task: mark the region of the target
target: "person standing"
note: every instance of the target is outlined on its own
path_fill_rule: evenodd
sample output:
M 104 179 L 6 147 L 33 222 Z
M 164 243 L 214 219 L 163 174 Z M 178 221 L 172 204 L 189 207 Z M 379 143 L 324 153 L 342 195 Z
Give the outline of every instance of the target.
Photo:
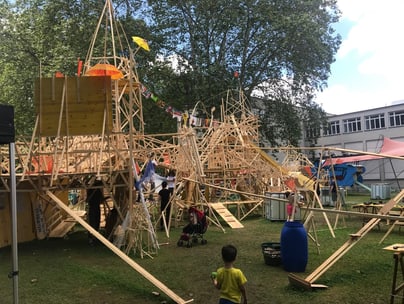
M 294 208 L 295 200 L 295 196 L 294 194 L 290 194 L 288 197 L 288 200 L 286 208 L 287 210 L 287 221 L 292 221 L 293 217 L 293 209 L 296 214 L 296 208 Z
M 175 172 L 174 170 L 170 170 L 166 179 L 167 183 L 168 190 L 169 190 L 171 195 L 173 195 L 175 186 Z
M 162 188 L 158 193 L 158 194 L 160 198 L 160 208 L 161 216 L 164 217 L 167 226 L 168 226 L 170 218 L 170 213 L 171 209 L 169 204 L 170 198 L 170 192 L 167 188 L 167 182 L 163 180 L 162 184 Z M 160 223 L 160 230 L 164 230 L 164 223 L 163 218 L 161 218 Z M 165 211 L 165 214 L 163 214 L 163 211 Z
M 332 201 L 333 205 L 331 206 L 337 206 L 338 195 L 337 194 L 338 189 L 338 185 L 335 179 L 334 178 L 331 182 L 330 189 Z
M 87 189 L 87 195 L 86 200 L 88 204 L 88 221 L 90 226 L 98 232 L 100 228 L 101 212 L 100 204 L 104 202 L 104 198 L 102 186 L 102 181 L 98 179 L 93 184 L 92 188 Z M 94 245 L 95 239 L 96 239 L 90 232 L 88 241 L 90 245 Z
M 246 291 L 245 285 L 247 281 L 246 277 L 240 269 L 234 267 L 234 263 L 236 259 L 237 255 L 237 248 L 232 245 L 227 245 L 222 248 L 221 252 L 224 266 L 219 268 L 215 274 L 212 278 L 213 283 L 216 288 L 220 290 L 220 297 L 219 304 L 241 304 L 239 303 L 247 304 L 247 300 Z M 243 299 L 243 302 L 240 301 Z
M 287 221 L 293 221 L 297 212 L 298 208 L 300 208 L 304 205 L 303 198 L 298 194 L 300 193 L 287 191 L 285 195 L 287 199 L 288 200 L 286 205 Z

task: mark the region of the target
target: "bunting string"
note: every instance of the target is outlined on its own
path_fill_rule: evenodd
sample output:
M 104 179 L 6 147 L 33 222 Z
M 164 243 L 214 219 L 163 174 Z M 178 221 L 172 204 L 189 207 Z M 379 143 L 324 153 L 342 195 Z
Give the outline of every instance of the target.
M 147 99 L 151 99 L 157 106 L 163 109 L 172 116 L 173 119 L 175 119 L 185 127 L 209 127 L 211 123 L 211 118 L 204 118 L 198 117 L 187 112 L 183 112 L 172 107 L 168 105 L 156 95 L 152 92 L 144 85 L 140 83 L 141 92 L 143 97 Z M 212 124 L 215 127 L 219 125 L 219 121 L 213 120 Z

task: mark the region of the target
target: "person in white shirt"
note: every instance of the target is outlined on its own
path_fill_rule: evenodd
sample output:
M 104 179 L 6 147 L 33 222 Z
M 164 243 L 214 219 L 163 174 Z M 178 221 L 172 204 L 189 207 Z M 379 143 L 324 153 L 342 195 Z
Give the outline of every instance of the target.
M 175 172 L 174 170 L 170 170 L 166 179 L 167 183 L 167 187 L 170 192 L 170 195 L 173 195 L 175 186 Z

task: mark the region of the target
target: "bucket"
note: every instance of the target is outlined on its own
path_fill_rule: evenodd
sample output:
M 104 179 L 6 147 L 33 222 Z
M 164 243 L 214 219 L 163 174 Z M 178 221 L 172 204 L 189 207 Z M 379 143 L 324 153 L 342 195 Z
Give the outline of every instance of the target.
M 261 246 L 265 264 L 273 266 L 277 266 L 281 265 L 282 261 L 281 260 L 281 248 L 280 243 L 277 243 L 270 242 L 266 243 L 262 243 Z
M 290 272 L 304 272 L 307 264 L 308 258 L 308 248 L 307 233 L 302 223 L 298 221 L 289 221 L 284 224 L 281 232 L 281 236 L 280 241 L 282 250 L 281 251 L 281 257 L 284 270 Z

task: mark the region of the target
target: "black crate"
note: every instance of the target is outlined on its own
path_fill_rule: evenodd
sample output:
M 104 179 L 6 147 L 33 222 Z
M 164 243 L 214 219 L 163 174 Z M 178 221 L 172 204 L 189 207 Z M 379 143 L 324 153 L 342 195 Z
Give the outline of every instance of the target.
M 281 248 L 280 243 L 268 242 L 266 243 L 262 243 L 261 246 L 265 264 L 273 266 L 278 266 L 282 264 L 281 255 Z

